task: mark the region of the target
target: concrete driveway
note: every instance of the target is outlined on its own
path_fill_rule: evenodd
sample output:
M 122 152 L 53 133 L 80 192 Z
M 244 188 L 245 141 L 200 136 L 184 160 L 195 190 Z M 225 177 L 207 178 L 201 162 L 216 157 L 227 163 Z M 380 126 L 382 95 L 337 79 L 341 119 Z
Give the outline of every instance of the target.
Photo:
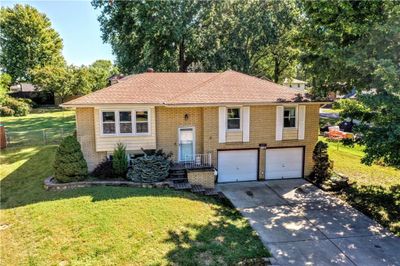
M 223 192 L 250 223 L 252 227 L 256 230 L 264 244 L 271 252 L 279 265 L 369 265 L 373 266 L 382 265 L 400 265 L 400 238 L 396 237 L 369 218 L 337 198 L 326 193 L 303 179 L 290 179 L 273 181 L 220 184 L 216 188 Z

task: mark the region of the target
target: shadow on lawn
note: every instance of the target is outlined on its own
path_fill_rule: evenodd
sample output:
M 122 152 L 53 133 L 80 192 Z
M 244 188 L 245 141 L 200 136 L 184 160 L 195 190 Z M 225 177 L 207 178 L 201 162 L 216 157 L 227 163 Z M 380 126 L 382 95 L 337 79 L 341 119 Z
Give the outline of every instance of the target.
M 28 159 L 28 160 L 0 181 L 1 193 L 0 197 L 1 209 L 8 209 L 23 206 L 40 202 L 58 200 L 86 196 L 90 196 L 93 201 L 98 201 L 131 197 L 151 196 L 164 197 L 179 197 L 199 200 L 207 202 L 214 201 L 213 199 L 195 195 L 191 193 L 187 193 L 166 189 L 146 189 L 122 187 L 100 187 L 82 188 L 60 191 L 45 191 L 43 184 L 44 179 L 52 174 L 53 170 L 53 163 L 56 146 L 46 146 L 38 148 L 33 148 L 35 151 L 25 152 L 11 153 L 7 155 L 7 161 L 12 162 Z
M 383 225 L 399 236 L 400 236 L 400 185 L 394 185 L 389 188 L 385 188 L 381 186 L 362 186 L 352 185 L 344 191 L 344 195 L 349 203 L 370 217 L 376 220 Z
M 169 232 L 164 241 L 172 244 L 165 258 L 173 265 L 203 265 L 206 261 L 212 264 L 219 264 L 230 265 L 247 258 L 258 258 L 268 256 L 267 252 L 251 228 L 237 211 L 227 206 L 227 202 L 220 202 L 212 198 L 166 189 L 148 189 L 120 187 L 100 187 L 84 188 L 61 191 L 46 191 L 43 187 L 43 179 L 51 174 L 54 155 L 56 145 L 37 148 L 27 161 L 1 181 L 1 209 L 9 209 L 44 202 L 88 196 L 94 201 L 99 201 L 122 198 L 151 196 L 156 197 L 177 197 L 210 203 L 216 214 L 205 224 L 199 224 L 194 221 L 179 228 L 175 228 Z M 25 153 L 19 157 L 15 154 L 9 154 L 15 157 L 11 160 L 19 160 L 26 159 Z
M 182 229 L 172 230 L 168 232 L 169 237 L 165 242 L 174 244 L 174 249 L 167 253 L 166 258 L 174 265 L 231 265 L 251 259 L 251 265 L 266 265 L 262 258 L 268 256 L 268 253 L 248 224 L 244 222 L 242 216 L 235 210 L 227 208 L 214 208 L 220 218 L 217 220 L 208 222 L 207 225 L 188 224 Z

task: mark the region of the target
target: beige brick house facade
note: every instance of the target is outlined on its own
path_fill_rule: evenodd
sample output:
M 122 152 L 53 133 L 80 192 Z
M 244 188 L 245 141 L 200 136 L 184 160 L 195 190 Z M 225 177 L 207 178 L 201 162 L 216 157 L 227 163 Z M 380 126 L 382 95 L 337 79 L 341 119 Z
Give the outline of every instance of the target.
M 306 107 L 306 118 L 305 122 L 306 132 L 304 140 L 292 139 L 284 139 L 281 141 L 275 141 L 275 129 L 276 105 L 250 106 L 250 142 L 234 142 L 219 143 L 218 138 L 218 107 L 156 107 L 155 112 L 156 144 L 156 149 L 162 149 L 167 152 L 172 152 L 174 160 L 177 160 L 178 148 L 178 129 L 184 127 L 191 127 L 195 128 L 196 134 L 196 153 L 206 153 L 211 152 L 213 165 L 217 167 L 217 150 L 242 149 L 252 148 L 259 149 L 259 144 L 267 143 L 267 148 L 276 147 L 305 146 L 305 155 L 304 174 L 309 175 L 312 169 L 312 152 L 318 137 L 319 123 L 319 104 L 308 104 Z M 84 155 L 89 165 L 89 169 L 93 169 L 98 163 L 106 157 L 107 151 L 96 151 L 95 126 L 95 108 L 76 108 L 77 137 L 81 144 Z M 265 150 L 260 148 L 260 154 L 259 175 L 260 179 L 264 179 L 264 170 Z M 115 144 L 121 141 L 128 141 L 134 137 L 119 137 Z M 114 150 L 110 149 L 109 154 Z M 133 152 L 140 152 L 138 149 Z
M 237 169 L 238 175 L 237 181 L 241 181 L 240 175 L 252 175 L 253 180 L 262 180 L 274 176 L 302 177 L 310 174 L 313 166 L 312 153 L 318 137 L 320 102 L 302 101 L 293 101 L 297 96 L 292 89 L 235 72 L 224 72 L 221 74 L 203 75 L 189 74 L 143 74 L 65 104 L 64 107 L 74 107 L 76 111 L 77 137 L 81 144 L 84 156 L 87 161 L 89 170 L 93 170 L 95 166 L 113 152 L 115 145 L 120 142 L 126 146 L 129 154 L 140 154 L 142 149 L 162 149 L 167 152 L 172 152 L 174 161 L 184 161 L 182 154 L 193 154 L 193 159 L 200 155 L 208 160 L 218 171 L 218 176 L 232 174 L 228 168 Z M 140 118 L 137 112 L 145 112 L 146 132 L 136 132 Z M 111 134 L 104 131 L 104 123 L 111 123 Z M 193 173 L 190 178 L 205 178 L 201 174 Z M 128 134 L 121 131 L 128 124 Z M 111 115 L 111 122 L 105 121 L 107 115 Z M 185 87 L 193 83 L 194 87 L 189 90 Z M 206 184 L 210 187 L 210 178 L 207 176 Z M 136 92 L 134 88 L 138 83 L 141 87 Z M 191 145 L 183 147 L 186 140 Z M 128 114 L 128 123 L 123 116 Z M 286 173 L 275 173 L 286 169 Z M 291 99 L 282 101 L 282 98 Z

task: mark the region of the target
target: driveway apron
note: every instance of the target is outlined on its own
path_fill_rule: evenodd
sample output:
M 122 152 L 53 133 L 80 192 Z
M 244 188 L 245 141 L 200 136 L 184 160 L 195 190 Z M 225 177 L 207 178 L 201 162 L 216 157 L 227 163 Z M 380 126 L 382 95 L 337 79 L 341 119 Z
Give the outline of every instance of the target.
M 221 191 L 243 215 L 258 234 L 261 240 L 270 251 L 279 265 L 361 265 L 365 266 L 390 265 L 400 265 L 400 239 L 392 234 L 375 222 L 343 201 L 321 190 L 303 179 L 287 179 L 284 180 L 219 184 L 216 188 Z

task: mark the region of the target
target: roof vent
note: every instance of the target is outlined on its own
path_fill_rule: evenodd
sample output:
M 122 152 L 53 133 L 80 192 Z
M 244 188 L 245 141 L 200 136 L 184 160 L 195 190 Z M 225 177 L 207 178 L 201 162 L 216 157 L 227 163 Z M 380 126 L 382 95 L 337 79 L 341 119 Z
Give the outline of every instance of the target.
M 145 72 L 152 73 L 154 72 L 154 69 L 152 68 L 147 68 L 147 71 Z

